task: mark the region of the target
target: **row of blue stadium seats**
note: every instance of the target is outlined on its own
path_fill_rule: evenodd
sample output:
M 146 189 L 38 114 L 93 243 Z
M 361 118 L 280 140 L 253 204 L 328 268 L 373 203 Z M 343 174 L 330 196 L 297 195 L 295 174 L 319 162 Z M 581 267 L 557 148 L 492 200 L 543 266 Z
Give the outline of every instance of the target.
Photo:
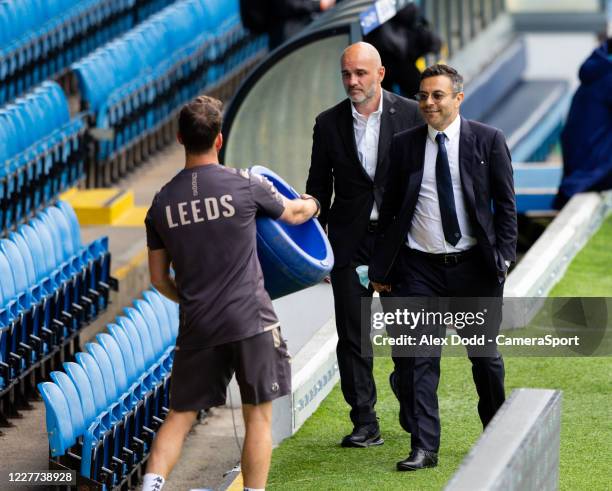
M 129 29 L 148 15 L 166 6 L 174 0 L 151 0 L 147 1 L 127 0 L 81 0 L 76 2 L 69 0 L 10 0 L 0 1 L 0 104 L 12 99 L 30 87 L 56 74 L 97 47 Z
M 86 123 L 81 115 L 71 119 L 67 99 L 62 89 L 56 82 L 47 81 L 22 98 L 16 99 L 13 103 L 0 108 L 0 231 L 9 228 L 46 204 L 60 192 L 73 185 L 83 175 L 84 157 L 82 146 L 82 138 L 86 128 Z
M 261 39 L 245 42 L 248 35 L 239 23 L 229 22 L 221 26 L 214 37 L 203 37 L 191 46 L 194 50 L 185 50 L 159 66 L 148 75 L 137 79 L 111 94 L 96 116 L 96 127 L 112 128 L 114 137 L 110 140 L 101 142 L 97 156 L 98 160 L 104 160 L 121 151 L 134 140 L 151 131 L 174 114 L 177 108 L 200 93 L 203 88 L 210 88 L 221 82 L 223 78 L 245 63 L 266 45 Z
M 135 300 L 132 306 L 124 310 L 125 315 L 117 318 L 116 323 L 108 325 L 108 332 L 96 335 L 97 343 L 87 343 L 86 352 L 76 353 L 76 362 L 68 362 L 63 365 L 65 372 L 56 371 L 51 373 L 52 382 L 45 382 L 38 385 L 46 407 L 46 419 L 51 459 L 54 465 L 76 470 L 82 478 L 102 484 L 106 490 L 137 483 L 131 479 L 138 475 L 140 464 L 146 461 L 154 435 L 168 412 L 170 378 L 175 342 L 178 330 L 178 306 L 152 289 L 144 293 L 144 299 Z
M 223 24 L 227 25 L 229 19 L 239 22 L 238 0 L 183 0 L 161 11 L 120 38 L 99 49 L 84 59 L 73 65 L 72 69 L 77 75 L 83 99 L 87 102 L 89 112 L 97 113 L 114 91 L 142 76 L 162 65 L 167 65 L 181 59 L 190 48 L 199 44 L 208 36 L 212 35 Z
M 163 10 L 121 38 L 103 47 L 72 66 L 81 93 L 83 110 L 93 114 L 96 128 L 106 130 L 88 168 L 88 181 L 97 186 L 108 185 L 126 173 L 132 165 L 167 143 L 168 136 L 163 128 L 181 105 L 205 89 L 210 89 L 221 84 L 255 59 L 267 46 L 264 36 L 254 36 L 243 28 L 240 21 L 238 0 L 185 0 Z M 139 149 L 136 161 L 120 167 L 106 165 L 107 160 L 116 160 L 137 145 Z
M 83 325 L 99 315 L 108 305 L 109 290 L 112 282 L 110 275 L 110 256 L 107 237 L 99 238 L 86 246 L 81 243 L 79 223 L 73 209 L 65 201 L 49 207 L 0 242 L 0 392 L 32 371 L 41 361 L 61 348 Z

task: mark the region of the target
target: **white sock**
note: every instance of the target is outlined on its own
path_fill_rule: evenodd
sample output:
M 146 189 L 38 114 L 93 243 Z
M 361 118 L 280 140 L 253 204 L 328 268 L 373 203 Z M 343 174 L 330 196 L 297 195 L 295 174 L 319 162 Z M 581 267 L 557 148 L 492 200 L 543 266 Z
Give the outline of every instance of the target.
M 244 487 L 244 491 L 265 491 L 265 488 L 252 488 Z
M 146 473 L 143 477 L 143 482 L 142 491 L 161 491 L 162 488 L 166 480 L 160 475 L 152 473 Z

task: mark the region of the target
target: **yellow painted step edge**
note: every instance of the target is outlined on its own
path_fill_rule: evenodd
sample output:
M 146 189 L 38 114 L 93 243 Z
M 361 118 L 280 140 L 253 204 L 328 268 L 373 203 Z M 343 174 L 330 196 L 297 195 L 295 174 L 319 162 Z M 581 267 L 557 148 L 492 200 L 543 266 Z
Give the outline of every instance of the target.
M 121 190 L 112 188 L 110 189 L 101 189 L 79 190 L 75 193 L 67 193 L 66 199 L 73 207 L 81 225 L 110 225 L 130 209 L 134 207 L 134 195 L 132 190 Z

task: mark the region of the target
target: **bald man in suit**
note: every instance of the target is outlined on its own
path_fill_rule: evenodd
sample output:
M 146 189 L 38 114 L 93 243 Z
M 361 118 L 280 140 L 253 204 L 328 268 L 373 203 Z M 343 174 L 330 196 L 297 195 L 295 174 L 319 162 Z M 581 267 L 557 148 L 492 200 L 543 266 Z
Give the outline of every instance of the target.
M 321 204 L 320 222 L 327 230 L 335 258 L 335 264 L 331 273 L 338 337 L 337 354 L 343 395 L 349 405 L 353 431 L 342 439 L 341 445 L 345 447 L 365 447 L 383 444 L 375 411 L 376 389 L 372 372 L 373 358 L 361 352 L 361 299 L 372 297 L 373 288 L 366 289 L 360 283 L 354 268 L 360 265 L 368 264 L 373 250 L 379 212 L 388 177 L 389 165 L 388 151 L 393 134 L 422 123 L 417 104 L 413 101 L 395 95 L 382 89 L 381 84 L 385 74 L 378 51 L 372 45 L 361 42 L 347 47 L 341 57 L 341 76 L 348 98 L 317 116 L 314 128 L 312 154 L 306 192 L 319 200 Z

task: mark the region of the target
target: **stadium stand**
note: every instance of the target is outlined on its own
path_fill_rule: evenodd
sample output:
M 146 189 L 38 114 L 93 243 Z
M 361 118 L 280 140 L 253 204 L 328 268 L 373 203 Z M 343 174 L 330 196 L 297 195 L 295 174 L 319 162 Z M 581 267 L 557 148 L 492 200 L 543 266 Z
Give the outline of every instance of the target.
M 518 212 L 534 214 L 552 213 L 553 203 L 562 174 L 560 164 L 542 164 L 532 165 L 523 163 L 536 163 L 545 162 L 553 149 L 558 144 L 571 99 L 570 87 L 567 80 L 553 79 L 526 80 L 523 76 L 527 63 L 525 42 L 523 37 L 517 37 L 500 56 L 469 83 L 462 109 L 464 115 L 502 129 L 505 135 L 512 154 L 514 165 Z
M 231 86 L 228 82 L 253 63 L 266 47 L 265 37 L 252 35 L 241 26 L 238 1 L 184 0 L 164 9 L 122 37 L 106 45 L 72 66 L 80 90 L 82 110 L 90 113 L 92 132 L 97 144 L 88 166 L 88 186 L 108 186 L 122 177 L 151 153 L 172 141 L 175 134 L 173 126 L 176 113 L 182 104 L 205 89 L 210 94 L 220 87 L 231 93 Z
M 52 382 L 45 382 L 38 385 L 46 407 L 46 417 L 50 451 L 50 469 L 76 469 L 78 476 L 77 483 L 90 485 L 92 489 L 126 489 L 138 482 L 149 453 L 152 440 L 167 413 L 171 370 L 176 336 L 178 331 L 178 306 L 153 289 L 143 293 L 144 299 L 135 300 L 133 306 L 125 309 L 125 316 L 118 317 L 116 323 L 108 325 L 108 332 L 96 335 L 97 343 L 87 343 L 86 352 L 76 353 L 76 362 L 64 362 L 64 371 L 51 372 Z
M 7 419 L 18 415 L 18 410 L 29 406 L 28 401 L 34 394 L 35 384 L 46 378 L 48 373 L 79 350 L 79 335 L 82 328 L 95 319 L 108 307 L 110 288 L 117 289 L 117 283 L 110 275 L 110 256 L 107 237 L 103 237 L 85 245 L 81 243 L 79 223 L 73 210 L 67 203 L 61 201 L 49 206 L 0 241 L 0 421 L 5 424 Z
M 67 68 L 70 64 L 138 23 L 151 14 L 169 4 L 174 0 L 82 0 L 78 1 L 68 0 L 45 1 L 41 0 L 2 0 L 0 4 L 0 104 L 4 104 L 46 79 L 60 77 L 67 73 Z
M 527 80 L 522 77 L 527 64 L 527 58 L 524 38 L 519 37 L 505 50 L 503 54 L 468 85 L 462 111 L 465 117 L 481 121 L 501 129 L 505 134 L 515 162 L 540 162 L 545 161 L 554 145 L 558 142 L 568 109 L 571 96 L 569 84 L 566 80 L 551 79 L 547 80 Z
M 0 230 L 4 231 L 23 220 L 42 207 L 46 206 L 59 193 L 76 184 L 83 172 L 84 161 L 83 144 L 83 136 L 87 125 L 81 114 L 71 118 L 69 112 L 68 101 L 63 91 L 57 83 L 48 80 L 31 92 L 0 109 L 0 162 L 5 163 L 0 168 Z

